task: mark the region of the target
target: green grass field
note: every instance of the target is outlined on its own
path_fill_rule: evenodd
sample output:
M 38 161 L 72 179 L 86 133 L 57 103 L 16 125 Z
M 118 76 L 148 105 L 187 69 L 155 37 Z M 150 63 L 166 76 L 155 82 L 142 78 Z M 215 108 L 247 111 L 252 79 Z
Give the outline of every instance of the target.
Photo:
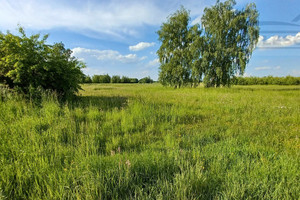
M 11 97 L 6 99 L 0 98 L 0 199 L 181 199 L 299 199 L 300 177 L 299 133 L 300 123 L 300 86 L 235 86 L 231 88 L 187 88 L 179 89 L 165 88 L 158 84 L 143 85 L 139 84 L 91 84 L 83 86 L 84 90 L 76 101 L 61 106 L 54 98 L 45 97 L 41 105 L 37 106 L 20 98 Z

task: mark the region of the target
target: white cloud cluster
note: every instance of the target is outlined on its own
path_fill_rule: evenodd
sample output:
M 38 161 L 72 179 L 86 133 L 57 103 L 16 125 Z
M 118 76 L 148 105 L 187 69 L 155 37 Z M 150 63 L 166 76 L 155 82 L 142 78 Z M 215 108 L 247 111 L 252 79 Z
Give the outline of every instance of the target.
M 16 0 L 12 1 L 8 0 L 0 0 L 0 28 L 9 29 L 15 29 L 17 24 L 20 24 L 26 28 L 41 29 L 49 29 L 62 27 L 83 32 L 91 31 L 91 32 L 108 34 L 109 35 L 122 37 L 125 35 L 135 35 L 136 33 L 135 28 L 142 25 L 157 25 L 168 15 L 161 9 L 157 9 L 156 5 L 150 1 L 123 1 L 119 0 L 111 1 L 73 1 L 71 2 L 59 0 L 48 1 L 28 0 L 30 1 Z
M 278 70 L 282 67 L 278 66 L 274 67 L 268 66 L 261 66 L 263 67 L 259 67 L 253 68 L 257 71 L 266 70 Z
M 104 60 L 113 61 L 117 61 L 123 63 L 135 63 L 145 59 L 145 57 L 140 58 L 135 54 L 131 54 L 123 55 L 117 51 L 111 50 L 103 50 L 89 49 L 78 47 L 73 49 L 72 48 L 73 53 L 72 55 L 84 61 L 89 58 L 95 58 L 100 61 L 106 61 Z
M 147 0 L 139 1 L 135 0 L 93 1 L 78 1 L 56 0 L 47 1 L 33 0 L 0 0 L 0 30 L 15 29 L 17 24 L 27 28 L 38 30 L 47 30 L 55 28 L 64 28 L 94 37 L 100 37 L 98 33 L 110 36 L 122 38 L 126 36 L 136 36 L 140 33 L 138 28 L 145 25 L 156 26 L 160 25 L 166 19 L 168 15 L 178 9 L 182 3 L 180 1 L 168 0 Z M 193 18 L 201 15 L 204 5 L 203 1 L 185 0 L 185 7 L 191 10 L 191 14 Z M 208 0 L 209 4 L 214 2 L 212 0 Z
M 132 51 L 140 51 L 147 48 L 154 46 L 155 44 L 154 42 L 150 43 L 145 42 L 142 42 L 138 43 L 139 44 L 133 46 L 129 46 L 129 50 Z
M 295 36 L 289 35 L 285 37 L 280 36 L 276 35 L 269 38 L 265 40 L 266 39 L 262 36 L 259 37 L 259 40 L 257 46 L 259 48 L 274 48 L 287 47 L 295 45 L 299 43 L 300 43 L 300 32 L 298 32 Z

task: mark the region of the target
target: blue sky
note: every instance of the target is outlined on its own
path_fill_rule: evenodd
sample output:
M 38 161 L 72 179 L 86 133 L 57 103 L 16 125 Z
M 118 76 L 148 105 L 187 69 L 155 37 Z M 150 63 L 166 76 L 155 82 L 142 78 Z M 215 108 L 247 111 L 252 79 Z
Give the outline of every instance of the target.
M 84 72 L 90 75 L 97 74 L 124 75 L 139 78 L 147 76 L 157 80 L 159 67 L 156 52 L 160 46 L 156 32 L 171 13 L 175 12 L 182 5 L 190 11 L 192 24 L 199 22 L 205 7 L 215 4 L 215 0 L 93 0 L 53 0 L 49 1 L 43 0 L 0 0 L 0 31 L 5 33 L 8 29 L 15 34 L 18 23 L 24 28 L 28 34 L 39 33 L 43 34 L 50 33 L 48 43 L 63 42 L 67 48 L 73 49 L 73 55 L 82 60 L 88 65 Z M 300 0 L 237 0 L 236 9 L 245 7 L 247 3 L 255 2 L 260 15 L 260 41 L 246 69 L 245 76 L 264 76 L 268 75 L 279 76 L 293 75 L 300 77 Z

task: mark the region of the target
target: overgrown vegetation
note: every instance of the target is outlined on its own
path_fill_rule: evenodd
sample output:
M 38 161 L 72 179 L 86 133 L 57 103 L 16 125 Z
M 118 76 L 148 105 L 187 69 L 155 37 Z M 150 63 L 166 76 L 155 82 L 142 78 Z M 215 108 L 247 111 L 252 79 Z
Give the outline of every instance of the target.
M 299 86 L 234 86 L 230 88 L 207 89 L 199 88 L 185 88 L 178 90 L 163 87 L 157 84 L 88 84 L 82 86 L 84 90 L 77 100 L 63 105 L 58 103 L 55 96 L 44 95 L 41 106 L 37 106 L 19 97 L 1 90 L 0 111 L 0 198 L 5 199 L 299 199 L 300 157 L 299 152 L 299 124 L 300 90 Z
M 236 77 L 232 80 L 233 84 L 238 85 L 300 85 L 300 77 L 291 77 L 293 76 L 279 77 L 268 76 L 264 77 Z
M 259 37 L 258 14 L 254 3 L 248 5 L 244 8 L 240 10 L 234 8 L 236 2 L 233 0 L 228 0 L 222 3 L 218 0 L 216 4 L 209 8 L 205 8 L 204 13 L 201 19 L 201 29 L 198 24 L 191 26 L 190 21 L 189 12 L 182 7 L 182 8 L 170 16 L 165 24 L 164 22 L 157 33 L 161 42 L 161 46 L 157 52 L 161 64 L 160 68 L 159 77 L 160 82 L 164 85 L 178 87 L 189 85 L 197 86 L 203 80 L 205 87 L 211 87 L 230 86 L 232 78 L 237 74 L 243 75 L 247 63 L 248 63 Z
M 56 43 L 53 45 L 46 44 L 46 42 L 48 35 L 43 36 L 41 40 L 39 34 L 28 36 L 26 35 L 24 30 L 20 26 L 19 31 L 19 35 L 14 35 L 8 32 L 6 34 L 0 33 L 0 81 L 9 87 L 26 94 L 35 95 L 42 90 L 50 90 L 55 92 L 60 96 L 64 98 L 70 97 L 79 91 L 83 74 L 81 70 L 86 65 L 75 58 L 71 56 L 72 51 L 70 49 L 66 49 L 62 43 Z

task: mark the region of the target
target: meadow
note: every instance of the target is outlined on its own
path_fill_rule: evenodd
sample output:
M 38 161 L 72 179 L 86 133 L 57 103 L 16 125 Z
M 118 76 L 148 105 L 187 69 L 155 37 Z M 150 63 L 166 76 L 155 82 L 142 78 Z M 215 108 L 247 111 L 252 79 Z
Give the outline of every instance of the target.
M 60 104 L 54 96 L 45 95 L 39 105 L 17 96 L 2 93 L 0 97 L 0 199 L 182 199 L 299 199 L 300 157 L 299 153 L 300 103 L 300 86 L 234 86 L 230 88 L 183 88 L 179 89 L 167 88 L 157 84 L 83 84 L 83 90 L 75 101 Z

